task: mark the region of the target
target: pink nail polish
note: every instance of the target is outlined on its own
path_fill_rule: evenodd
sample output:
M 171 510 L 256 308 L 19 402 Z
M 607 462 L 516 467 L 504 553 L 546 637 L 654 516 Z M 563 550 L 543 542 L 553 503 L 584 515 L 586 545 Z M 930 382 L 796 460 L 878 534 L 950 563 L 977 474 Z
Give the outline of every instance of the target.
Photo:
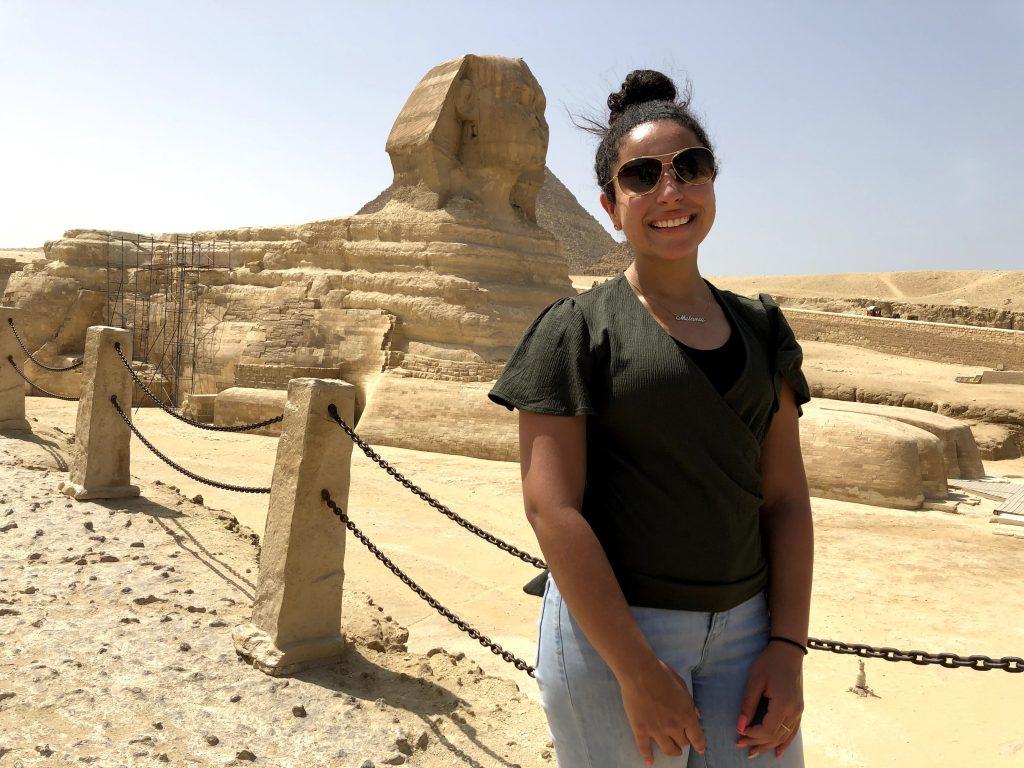
M 649 758 L 646 758 L 645 760 L 645 764 L 648 766 L 652 766 L 653 764 L 653 760 Z
M 738 720 L 737 731 L 743 734 L 746 730 L 748 722 L 748 718 L 744 715 L 740 715 Z

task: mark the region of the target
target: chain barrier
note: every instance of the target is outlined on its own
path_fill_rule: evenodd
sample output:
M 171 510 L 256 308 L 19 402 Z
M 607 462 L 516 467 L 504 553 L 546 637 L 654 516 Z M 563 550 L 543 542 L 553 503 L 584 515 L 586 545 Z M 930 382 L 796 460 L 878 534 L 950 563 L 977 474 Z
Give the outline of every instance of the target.
M 856 655 L 865 658 L 883 659 L 891 662 L 908 661 L 916 665 L 938 664 L 946 668 L 969 668 L 979 671 L 1002 670 L 1013 673 L 1024 673 L 1024 658 L 1008 656 L 997 660 L 983 655 L 960 656 L 956 654 L 942 652 L 934 654 L 918 650 L 904 651 L 889 647 L 877 648 L 862 644 L 847 644 L 840 641 L 823 640 L 808 638 L 808 648 L 842 654 Z
M 13 318 L 8 318 L 7 322 L 18 344 L 30 361 L 40 368 L 53 372 L 64 372 L 73 370 L 81 367 L 84 363 L 84 359 L 79 359 L 67 366 L 59 367 L 50 366 L 37 360 L 29 350 L 21 338 L 16 329 Z
M 14 361 L 13 356 L 8 355 L 7 360 L 21 378 L 32 387 L 43 394 L 53 398 L 65 401 L 72 402 L 79 401 L 78 397 L 59 395 L 43 388 L 31 381 L 18 366 Z
M 240 425 L 212 425 L 197 421 L 180 414 L 161 400 L 137 374 L 124 354 L 119 342 L 114 342 L 114 348 L 121 360 L 135 382 L 151 400 L 167 414 L 191 426 L 211 431 L 232 432 L 239 432 L 250 431 L 278 423 L 283 420 L 283 414 L 260 422 Z
M 130 429 L 141 442 L 156 456 L 173 469 L 195 481 L 220 489 L 242 493 L 263 494 L 269 494 L 271 489 L 267 487 L 253 487 L 230 484 L 206 478 L 196 474 L 178 464 L 161 452 L 140 433 L 118 402 L 116 395 L 111 395 L 110 401 Z
M 348 516 L 332 499 L 327 489 L 322 489 L 321 496 L 326 505 L 369 550 L 381 562 L 404 583 L 441 615 L 471 637 L 500 657 L 531 677 L 535 677 L 535 668 L 494 642 L 488 637 L 482 634 L 445 607 L 413 581 L 373 544 Z
M 477 536 L 519 559 L 540 569 L 547 567 L 544 561 L 525 552 L 467 521 L 410 481 L 377 453 L 360 437 L 349 426 L 341 417 L 334 403 L 328 405 L 329 416 L 336 422 L 365 454 L 415 495 L 421 498 L 444 515 Z

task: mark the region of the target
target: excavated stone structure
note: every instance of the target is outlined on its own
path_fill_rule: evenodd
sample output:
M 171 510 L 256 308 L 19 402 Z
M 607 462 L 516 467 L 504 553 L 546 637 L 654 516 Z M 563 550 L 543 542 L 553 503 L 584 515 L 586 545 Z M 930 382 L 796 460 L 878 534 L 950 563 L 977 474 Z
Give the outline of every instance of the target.
M 222 259 L 204 275 L 201 345 L 195 378 L 198 393 L 216 393 L 231 387 L 283 390 L 296 375 L 341 378 L 355 384 L 358 423 L 370 442 L 434 451 L 449 451 L 444 434 L 432 431 L 423 415 L 440 406 L 462 421 L 487 402 L 476 383 L 493 381 L 527 325 L 546 304 L 574 292 L 558 241 L 536 223 L 535 201 L 543 180 L 548 136 L 543 91 L 521 59 L 467 55 L 433 67 L 416 86 L 394 124 L 386 146 L 395 172 L 392 198 L 378 212 L 294 226 L 194 233 L 193 237 L 233 241 L 232 268 Z M 78 230 L 46 245 L 46 266 L 32 265 L 13 275 L 5 301 L 30 309 L 33 319 L 25 331 L 34 349 L 53 339 L 54 353 L 74 351 L 73 329 L 101 321 L 108 258 L 102 233 Z M 431 396 L 411 400 L 388 394 L 406 389 L 409 379 L 429 380 Z M 401 406 L 384 412 L 372 407 L 376 393 Z M 516 423 L 506 412 L 505 424 Z
M 18 324 L 23 314 L 21 310 L 2 306 L 0 310 L 0 431 L 27 431 L 31 428 L 25 417 L 25 383 L 10 364 L 8 356 L 17 363 L 23 360 L 23 354 L 8 323 L 9 318 Z

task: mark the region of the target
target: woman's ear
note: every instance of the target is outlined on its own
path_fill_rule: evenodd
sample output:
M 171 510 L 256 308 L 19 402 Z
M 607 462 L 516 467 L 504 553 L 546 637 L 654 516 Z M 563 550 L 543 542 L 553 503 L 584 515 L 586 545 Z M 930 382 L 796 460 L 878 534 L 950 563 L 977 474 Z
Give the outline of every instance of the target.
M 600 202 L 605 211 L 607 212 L 616 230 L 621 230 L 622 227 L 615 210 L 615 205 L 607 198 L 606 194 L 602 192 L 600 196 Z

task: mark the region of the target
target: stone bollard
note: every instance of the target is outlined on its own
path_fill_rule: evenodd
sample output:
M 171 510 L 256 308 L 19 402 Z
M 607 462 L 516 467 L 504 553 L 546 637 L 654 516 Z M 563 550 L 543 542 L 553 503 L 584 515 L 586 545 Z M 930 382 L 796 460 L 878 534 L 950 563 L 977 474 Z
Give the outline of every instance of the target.
M 70 466 L 69 482 L 62 489 L 65 494 L 77 500 L 125 498 L 139 495 L 139 487 L 130 484 L 130 449 L 131 431 L 111 403 L 111 396 L 116 394 L 118 402 L 127 413 L 132 406 L 133 381 L 113 345 L 119 341 L 126 358 L 132 360 L 132 339 L 130 331 L 113 327 L 93 326 L 87 329 L 81 391 L 76 422 L 76 439 Z
M 343 381 L 308 378 L 291 380 L 273 474 L 268 513 L 262 543 L 252 621 L 235 627 L 232 635 L 237 653 L 268 675 L 287 675 L 304 668 L 337 662 L 344 647 L 341 623 L 345 526 L 322 502 L 321 492 L 325 487 L 339 507 L 347 508 L 353 442 L 328 415 L 327 406 L 333 402 L 346 423 L 354 423 L 355 386 Z
M 18 344 L 8 320 L 12 318 L 16 326 L 21 326 L 20 320 L 25 316 L 24 310 L 8 307 L 0 307 L 0 431 L 21 431 L 30 430 L 30 426 L 25 417 L 25 383 L 8 361 L 9 355 L 19 364 L 24 358 L 24 354 Z

